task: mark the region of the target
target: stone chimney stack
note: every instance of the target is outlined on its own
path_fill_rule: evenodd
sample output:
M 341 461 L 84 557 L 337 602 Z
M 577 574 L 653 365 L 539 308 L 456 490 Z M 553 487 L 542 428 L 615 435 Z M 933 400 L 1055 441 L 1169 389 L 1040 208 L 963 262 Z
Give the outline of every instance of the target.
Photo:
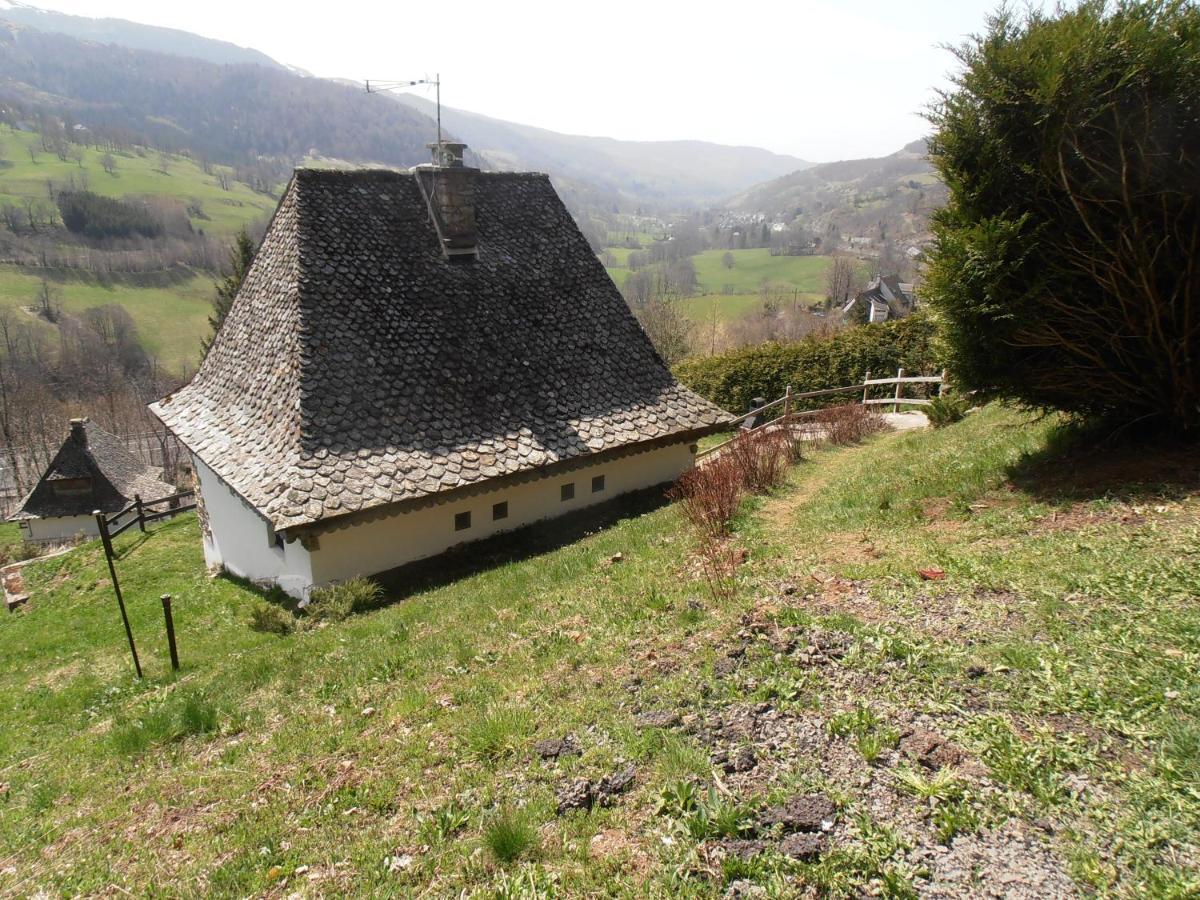
M 417 168 L 418 177 L 446 256 L 454 260 L 467 260 L 475 257 L 477 240 L 474 198 L 475 178 L 479 170 L 464 165 L 463 156 L 466 144 L 444 141 L 427 145 L 432 152 L 432 164 Z
M 72 438 L 79 446 L 87 448 L 88 442 L 85 426 L 88 420 L 85 416 L 84 418 L 74 418 L 70 420 L 71 434 Z

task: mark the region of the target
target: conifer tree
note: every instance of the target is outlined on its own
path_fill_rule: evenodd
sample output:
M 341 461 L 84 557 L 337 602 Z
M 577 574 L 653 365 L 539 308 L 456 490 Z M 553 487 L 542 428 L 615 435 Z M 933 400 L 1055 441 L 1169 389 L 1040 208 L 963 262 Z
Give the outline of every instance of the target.
M 214 341 L 231 307 L 254 257 L 256 248 L 244 227 L 236 236 L 230 259 L 231 273 L 215 285 L 216 292 L 212 303 L 213 311 L 208 320 L 213 333 L 202 341 L 202 356 L 206 356 Z

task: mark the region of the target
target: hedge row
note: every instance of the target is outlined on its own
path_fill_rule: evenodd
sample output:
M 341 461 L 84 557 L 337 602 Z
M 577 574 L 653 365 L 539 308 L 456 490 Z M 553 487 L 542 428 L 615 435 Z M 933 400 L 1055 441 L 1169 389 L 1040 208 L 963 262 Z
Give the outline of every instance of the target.
M 675 375 L 684 384 L 731 412 L 745 412 L 755 397 L 774 399 L 782 396 L 789 383 L 796 393 L 859 383 L 868 370 L 876 377 L 892 377 L 901 366 L 910 374 L 940 374 L 942 364 L 934 346 L 934 325 L 925 315 L 918 313 L 902 320 L 847 328 L 830 337 L 808 336 L 796 342 L 763 344 L 716 356 L 686 360 L 675 366 Z M 806 404 L 811 407 L 829 406 L 829 397 Z

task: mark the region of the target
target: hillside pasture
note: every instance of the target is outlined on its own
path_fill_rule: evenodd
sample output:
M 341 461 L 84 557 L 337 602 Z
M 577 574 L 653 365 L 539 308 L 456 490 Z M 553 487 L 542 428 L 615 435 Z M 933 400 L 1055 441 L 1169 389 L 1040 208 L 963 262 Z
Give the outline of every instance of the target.
M 209 330 L 208 321 L 214 289 L 214 277 L 181 269 L 159 275 L 134 275 L 104 279 L 83 276 L 72 270 L 31 270 L 0 264 L 0 305 L 13 310 L 16 320 L 30 322 L 43 331 L 54 346 L 55 328 L 30 312 L 44 276 L 66 313 L 77 314 L 87 309 L 112 304 L 123 306 L 137 325 L 139 340 L 144 349 L 172 373 L 179 374 L 193 370 L 199 364 L 200 340 Z
M 1056 422 L 989 407 L 939 432 L 879 436 L 856 448 L 811 451 L 777 493 L 744 504 L 732 544 L 744 555 L 727 598 L 708 593 L 677 509 L 635 511 L 568 544 L 520 554 L 491 549 L 462 577 L 413 585 L 387 606 L 279 635 L 253 626 L 292 620 L 283 598 L 205 571 L 193 515 L 119 538 L 120 571 L 147 678 L 134 680 L 101 553 L 96 543 L 28 570 L 34 600 L 0 623 L 0 895 L 172 894 L 184 896 L 721 896 L 735 880 L 755 881 L 768 896 L 984 896 L 1024 884 L 1032 895 L 1193 896 L 1199 884 L 1192 851 L 1200 819 L 1197 785 L 1198 485 L 1186 455 L 1128 456 L 1116 482 L 1113 455 L 1072 457 Z M 829 837 L 815 840 L 819 858 L 791 859 L 769 831 L 757 852 L 728 842 L 754 833 L 765 809 L 815 792 L 829 804 Z M 555 814 L 564 787 L 632 770 L 632 781 L 608 803 Z M 173 594 L 183 672 L 169 671 L 158 594 Z M 572 735 L 578 752 L 550 759 L 534 742 Z M 721 761 L 744 749 L 752 754 L 748 770 Z
M 147 150 L 112 152 L 117 167 L 111 175 L 103 171 L 103 150 L 70 145 L 82 154 L 81 160 L 60 160 L 55 153 L 42 150 L 40 136 L 22 131 L 0 131 L 0 202 L 21 205 L 28 199 L 38 200 L 57 210 L 49 196 L 47 181 L 64 188 L 73 177 L 77 189 L 82 187 L 81 179 L 86 177 L 88 191 L 115 198 L 171 197 L 185 204 L 198 204 L 199 215 L 188 215 L 192 227 L 214 236 L 230 236 L 244 226 L 268 218 L 274 210 L 278 198 L 254 192 L 246 184 L 229 179 L 229 191 L 221 188 L 216 172 L 232 172 L 227 167 L 213 166 L 213 174 L 206 174 L 196 162 L 186 157 L 170 155 L 166 157 L 165 173 L 158 152 Z M 29 153 L 30 147 L 35 151 L 32 160 Z

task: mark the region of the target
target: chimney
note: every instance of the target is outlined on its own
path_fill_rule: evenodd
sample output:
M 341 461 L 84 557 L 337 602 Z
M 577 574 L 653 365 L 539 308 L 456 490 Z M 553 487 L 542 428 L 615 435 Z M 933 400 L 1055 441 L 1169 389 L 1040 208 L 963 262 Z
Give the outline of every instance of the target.
M 82 418 L 73 418 L 70 420 L 71 436 L 75 443 L 86 448 L 88 445 L 88 441 L 85 426 L 88 421 L 86 417 Z
M 417 167 L 417 177 L 439 236 L 444 254 L 453 261 L 465 261 L 475 258 L 477 239 L 474 200 L 475 177 L 479 170 L 464 165 L 463 156 L 466 144 L 443 141 L 429 144 L 433 159 L 431 164 Z

